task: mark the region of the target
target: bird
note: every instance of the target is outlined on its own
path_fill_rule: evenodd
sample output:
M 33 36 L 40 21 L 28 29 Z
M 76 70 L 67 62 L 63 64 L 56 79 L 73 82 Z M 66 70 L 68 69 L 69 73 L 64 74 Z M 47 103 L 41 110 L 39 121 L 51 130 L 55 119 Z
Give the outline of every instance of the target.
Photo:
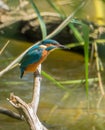
M 50 39 L 47 39 L 40 42 L 41 43 L 36 44 L 31 48 L 27 51 L 27 52 L 23 57 L 20 62 L 20 71 L 21 75 L 20 73 L 20 78 L 22 78 L 24 74 L 25 73 L 29 72 L 34 73 L 36 72 L 39 65 L 40 64 L 45 60 L 50 53 L 51 52 L 56 49 L 59 48 L 63 48 L 61 49 L 67 48 L 63 45 L 62 45 L 58 42 L 54 40 Z

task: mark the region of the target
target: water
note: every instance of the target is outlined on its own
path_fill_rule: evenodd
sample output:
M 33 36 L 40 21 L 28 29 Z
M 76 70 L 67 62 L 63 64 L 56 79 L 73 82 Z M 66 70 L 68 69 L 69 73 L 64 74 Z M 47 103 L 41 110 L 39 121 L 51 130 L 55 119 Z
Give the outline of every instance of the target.
M 101 93 L 100 95 L 100 90 L 97 82 L 90 82 L 89 85 L 89 100 L 87 100 L 86 92 L 85 87 L 85 83 L 75 84 L 63 85 L 70 91 L 65 91 L 47 79 L 42 75 L 41 89 L 41 93 L 39 106 L 38 111 L 38 116 L 39 118 L 46 127 L 50 130 L 104 130 L 105 128 L 105 114 L 104 107 L 105 109 L 104 97 L 98 109 L 97 107 L 99 100 Z M 56 50 L 49 55 L 47 59 L 43 64 L 42 66 L 42 70 L 43 70 L 52 76 L 57 80 L 60 81 L 71 80 L 84 79 L 85 71 L 84 63 L 84 59 L 82 55 L 71 52 Z M 9 98 L 10 93 L 13 92 L 18 96 L 28 103 L 31 102 L 32 96 L 32 92 L 33 78 L 31 74 L 28 74 L 23 77 L 23 79 L 20 79 L 20 72 L 19 67 L 17 67 L 7 73 L 0 78 L 0 106 L 5 107 L 11 110 L 16 111 L 12 106 L 8 103 L 7 98 Z M 12 39 L 10 39 L 9 38 L 10 42 L 3 54 L 0 57 L 0 71 L 4 68 L 27 48 L 32 44 L 29 43 L 20 41 Z M 25 121 L 20 121 L 16 120 L 4 115 L 0 114 L 0 130 L 14 130 L 12 129 L 21 130 L 29 130 L 28 126 Z M 96 77 L 96 70 L 94 66 L 90 68 L 90 77 Z M 0 36 L 0 47 L 1 49 L 8 39 L 6 37 L 4 38 Z M 43 12 L 44 8 L 44 2 L 43 4 L 39 4 L 39 9 L 40 7 Z M 46 9 L 52 11 L 51 7 Z M 103 83 L 104 81 L 104 71 L 103 74 Z M 103 59 L 103 64 L 105 67 L 105 63 Z M 68 15 L 70 11 L 67 10 Z M 90 11 L 89 8 L 86 12 Z M 68 7 L 68 5 L 65 6 Z
M 88 129 L 92 130 L 95 129 L 99 130 L 104 129 L 104 109 L 103 109 L 105 105 L 103 101 L 101 102 L 101 106 L 103 106 L 99 109 L 96 109 L 97 104 L 100 93 L 100 92 L 96 86 L 95 88 L 96 83 L 91 83 L 89 88 L 90 92 L 89 91 L 90 100 L 89 98 L 90 109 L 88 109 L 88 103 L 84 86 L 84 84 L 78 84 L 64 85 L 65 87 L 69 89 L 70 92 L 65 91 L 58 87 L 50 81 L 44 77 L 42 76 L 41 90 L 41 94 L 38 112 L 38 116 L 39 118 L 49 130 L 67 130 L 71 129 L 73 130 L 82 129 L 80 130 Z M 84 78 L 84 60 L 83 56 L 72 52 L 69 52 L 60 50 L 56 50 L 49 55 L 47 59 L 43 64 L 42 66 L 42 70 L 43 70 L 55 78 L 56 80 L 61 81 L 69 80 L 78 79 Z M 19 67 L 17 67 L 5 74 L 0 80 L 0 105 L 9 109 L 14 110 L 14 108 L 10 105 L 6 99 L 7 98 L 9 98 L 10 93 L 13 92 L 18 96 L 28 103 L 29 102 L 31 101 L 32 95 L 32 87 L 33 83 L 32 76 L 31 74 L 28 74 L 23 77 L 23 79 L 20 79 L 20 72 Z M 15 58 L 23 51 L 32 44 L 12 40 L 12 38 L 8 46 L 4 52 L 1 56 L 0 67 L 1 71 L 4 68 Z M 19 121 L 11 118 L 4 115 L 0 114 L 0 129 L 3 130 L 10 129 L 10 130 L 15 128 L 16 129 L 28 130 L 28 128 L 27 124 L 23 121 Z M 1 47 L 3 46 L 4 42 L 2 42 Z

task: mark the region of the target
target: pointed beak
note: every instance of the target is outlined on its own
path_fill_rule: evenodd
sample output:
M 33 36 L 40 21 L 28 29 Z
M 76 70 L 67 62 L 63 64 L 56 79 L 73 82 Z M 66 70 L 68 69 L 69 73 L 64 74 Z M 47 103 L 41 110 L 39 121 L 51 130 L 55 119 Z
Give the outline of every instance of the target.
M 71 49 L 63 45 L 59 44 L 59 46 L 58 47 L 62 49 Z

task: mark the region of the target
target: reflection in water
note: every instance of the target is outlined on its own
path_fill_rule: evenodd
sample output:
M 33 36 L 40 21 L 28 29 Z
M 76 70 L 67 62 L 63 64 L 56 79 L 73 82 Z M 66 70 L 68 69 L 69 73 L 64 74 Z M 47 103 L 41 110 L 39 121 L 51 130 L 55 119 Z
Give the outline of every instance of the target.
M 38 115 L 40 119 L 49 129 L 50 130 L 70 130 L 68 129 L 77 130 L 86 130 L 90 129 L 91 130 L 95 129 L 100 130 L 98 129 L 104 128 L 104 110 L 102 109 L 97 110 L 96 108 L 99 92 L 96 87 L 93 87 L 93 83 L 90 84 L 89 102 L 90 108 L 88 111 L 87 107 L 88 109 L 88 103 L 85 91 L 84 84 L 77 84 L 65 85 L 65 87 L 70 91 L 65 91 L 59 88 L 50 81 L 42 76 L 41 91 L 40 103 L 39 106 Z M 81 55 L 69 52 L 62 51 L 60 50 L 56 50 L 56 51 L 49 55 L 46 61 L 43 63 L 42 68 L 45 71 L 55 78 L 57 80 L 63 81 L 64 80 L 77 79 L 84 78 L 84 60 L 82 56 Z M 5 74 L 0 80 L 0 102 L 1 106 L 5 106 L 7 108 L 13 109 L 8 103 L 5 98 L 8 98 L 10 93 L 13 92 L 27 102 L 31 102 L 32 92 L 32 74 L 28 74 L 21 79 L 19 77 L 20 74 L 19 67 L 17 67 Z M 19 55 L 23 50 L 29 46 L 29 44 L 25 43 L 17 42 L 12 40 L 1 57 L 0 65 L 0 69 L 2 69 L 9 64 L 9 62 Z M 17 129 L 28 130 L 27 124 L 23 121 L 19 121 L 12 119 L 9 117 L 2 115 L 0 115 L 0 129 L 4 130 L 9 129 Z M 102 101 L 102 107 L 104 108 L 105 105 Z M 14 124 L 11 126 L 12 122 Z

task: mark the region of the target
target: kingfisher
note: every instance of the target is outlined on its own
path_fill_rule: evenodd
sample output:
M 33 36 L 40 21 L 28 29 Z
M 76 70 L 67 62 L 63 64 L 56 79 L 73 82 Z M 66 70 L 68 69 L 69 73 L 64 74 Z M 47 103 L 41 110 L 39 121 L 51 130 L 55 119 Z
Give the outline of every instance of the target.
M 20 77 L 22 78 L 24 74 L 25 73 L 29 72 L 34 73 L 37 71 L 37 68 L 39 65 L 40 64 L 46 59 L 50 52 L 58 48 L 66 48 L 66 47 L 62 45 L 58 42 L 54 40 L 50 39 L 45 39 L 47 40 L 44 40 L 39 43 L 35 45 L 30 49 L 28 51 L 23 57 L 20 62 L 20 70 L 21 74 Z

